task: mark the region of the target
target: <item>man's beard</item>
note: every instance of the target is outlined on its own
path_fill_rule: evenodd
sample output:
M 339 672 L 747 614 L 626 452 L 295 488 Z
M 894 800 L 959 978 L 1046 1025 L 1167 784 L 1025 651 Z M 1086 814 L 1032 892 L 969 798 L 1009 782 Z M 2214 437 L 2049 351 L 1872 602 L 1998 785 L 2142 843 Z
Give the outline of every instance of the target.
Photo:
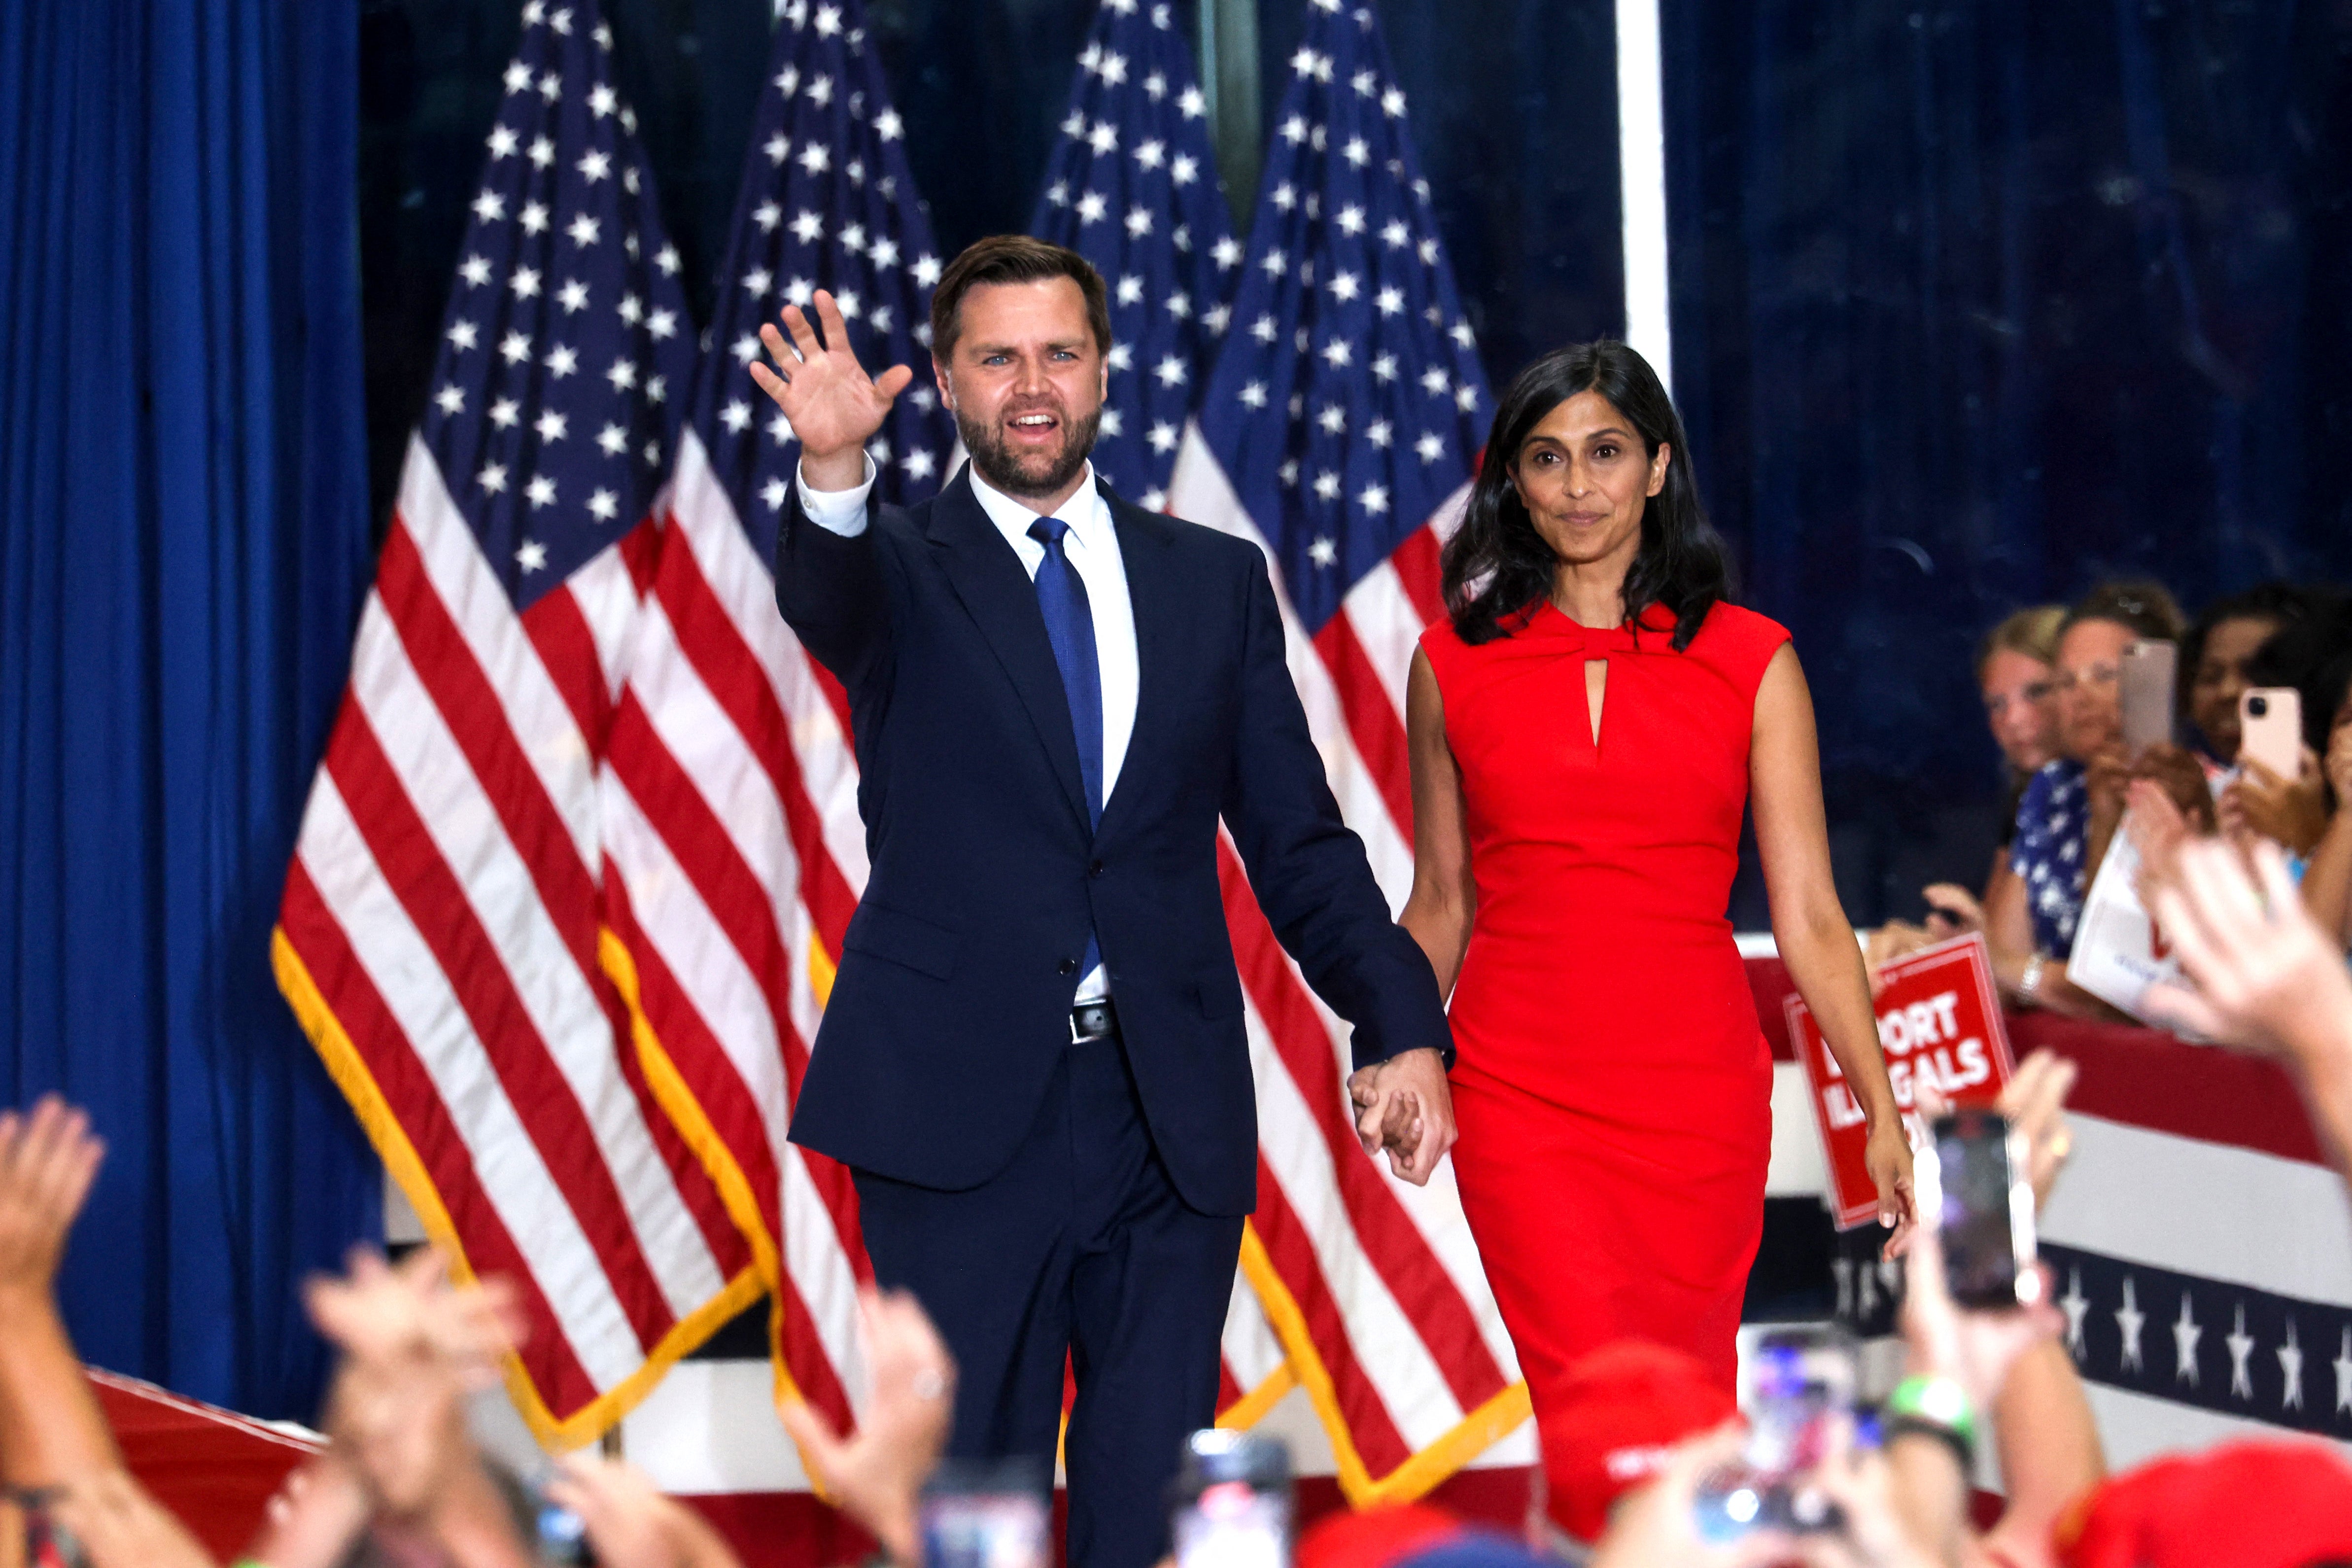
M 1044 498 L 1054 494 L 1074 480 L 1086 463 L 1097 434 L 1101 411 L 1098 406 L 1082 421 L 1072 422 L 1057 409 L 1053 411 L 1062 422 L 1063 440 L 1055 451 L 1022 458 L 1013 454 L 996 426 L 983 426 L 957 410 L 957 426 L 975 473 L 997 490 L 1016 498 Z

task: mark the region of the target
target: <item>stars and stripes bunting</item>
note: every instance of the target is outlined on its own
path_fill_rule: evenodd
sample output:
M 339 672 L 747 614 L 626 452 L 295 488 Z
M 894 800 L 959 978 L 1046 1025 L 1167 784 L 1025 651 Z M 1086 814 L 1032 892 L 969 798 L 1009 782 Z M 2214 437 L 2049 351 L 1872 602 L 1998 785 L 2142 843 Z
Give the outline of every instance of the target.
M 800 456 L 789 425 L 746 374 L 761 325 L 824 287 L 838 300 L 856 354 L 872 370 L 907 363 L 918 374 L 869 448 L 886 500 L 919 500 L 943 479 L 955 433 L 929 377 L 928 307 L 941 268 L 904 158 L 903 136 L 857 4 L 794 2 L 782 7 L 724 261 L 707 353 L 682 434 L 668 521 L 633 646 L 604 769 L 606 962 L 628 999 L 647 1075 L 719 1183 L 775 1296 L 772 1321 L 780 1393 L 806 1399 L 845 1426 L 862 1381 L 856 1338 L 856 1289 L 870 1276 L 846 1169 L 787 1143 L 786 1125 L 851 913 L 867 872 L 845 695 L 799 646 L 776 612 L 771 561 L 777 525 Z
M 611 81 L 612 37 L 591 0 L 530 3 L 493 130 L 447 307 L 426 410 L 407 451 L 395 511 L 354 644 L 352 679 L 307 806 L 273 943 L 280 984 L 421 1218 L 466 1273 L 501 1273 L 520 1286 L 531 1332 L 508 1377 L 516 1403 L 543 1442 L 574 1445 L 609 1426 L 669 1363 L 761 1293 L 750 1250 L 709 1177 L 649 1092 L 626 1041 L 626 1016 L 597 958 L 601 843 L 594 770 L 614 722 L 613 692 L 654 543 L 649 521 L 692 365 L 691 330 L 631 114 Z
M 1233 236 L 1191 55 L 1165 1 L 1103 0 L 1077 64 L 1069 109 L 1054 148 L 1031 232 L 1079 252 L 1102 274 L 1108 288 L 1113 342 L 1108 356 L 1108 393 L 1092 462 L 1114 489 L 1150 510 L 1162 508 L 1181 438 L 1226 321 L 1242 249 Z
M 1441 531 L 1456 518 L 1492 407 L 1409 142 L 1407 107 L 1370 10 L 1313 0 L 1276 127 L 1228 329 L 1168 489 L 1171 511 L 1260 542 L 1285 593 L 1291 665 L 1339 803 L 1392 903 L 1401 908 L 1411 880 L 1411 807 L 1403 721 L 1405 679 L 1418 633 L 1441 612 L 1436 563 Z M 1360 1155 L 1345 1107 L 1346 1028 L 1314 1000 L 1256 909 L 1229 843 L 1223 857 L 1228 914 L 1248 1005 L 1262 1121 L 1259 1206 L 1244 1244 L 1244 1268 L 1332 1437 L 1342 1489 L 1353 1502 L 1395 1500 L 1424 1490 L 1526 1419 L 1528 1407 L 1514 1356 L 1461 1215 L 1448 1164 L 1425 1190 L 1401 1184 Z
M 2079 1071 L 2067 1110 L 2074 1150 L 2037 1226 L 2041 1251 L 2110 1465 L 2116 1468 L 2231 1438 L 2310 1434 L 2352 1448 L 2352 1196 L 2326 1159 L 2293 1080 L 2273 1065 L 2141 1030 L 2077 1024 L 2031 1012 L 2010 1016 L 2019 1049 L 2053 1048 Z M 1834 1260 L 1838 1315 L 1864 1337 L 1892 1337 L 1899 1316 L 1900 1267 L 1877 1267 L 1870 1239 L 1853 1232 Z

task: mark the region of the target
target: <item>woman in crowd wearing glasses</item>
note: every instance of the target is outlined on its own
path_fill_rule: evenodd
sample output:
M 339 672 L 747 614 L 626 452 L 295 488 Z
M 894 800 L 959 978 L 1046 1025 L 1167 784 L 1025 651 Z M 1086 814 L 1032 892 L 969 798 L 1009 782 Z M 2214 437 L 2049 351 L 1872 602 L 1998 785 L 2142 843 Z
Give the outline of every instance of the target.
M 2068 612 L 2059 635 L 2053 668 L 2058 706 L 2057 756 L 2034 773 L 2018 807 L 2011 852 L 2011 877 L 1984 911 L 1997 979 L 2011 999 L 2079 1016 L 2101 1016 L 2105 1005 L 2069 984 L 2064 972 L 2091 880 L 2121 820 L 2126 795 L 2134 778 L 2148 778 L 2161 786 L 2189 819 L 2210 827 L 2214 808 L 2203 769 L 2188 751 L 2160 744 L 2132 757 L 2123 746 L 2119 681 L 2125 648 L 2140 639 L 2179 640 L 2183 618 L 2168 591 L 2150 581 L 2102 584 Z

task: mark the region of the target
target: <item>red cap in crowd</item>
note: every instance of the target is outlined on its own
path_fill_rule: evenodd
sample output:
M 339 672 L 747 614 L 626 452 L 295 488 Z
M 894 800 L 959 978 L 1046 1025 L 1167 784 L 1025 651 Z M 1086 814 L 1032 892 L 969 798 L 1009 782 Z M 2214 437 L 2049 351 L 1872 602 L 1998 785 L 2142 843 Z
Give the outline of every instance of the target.
M 1303 1534 L 1295 1552 L 1295 1568 L 1386 1568 L 1432 1545 L 1460 1536 L 1464 1528 L 1460 1519 L 1439 1508 L 1418 1503 L 1336 1513 L 1319 1521 Z
M 1557 1563 L 1537 1556 L 1525 1544 L 1485 1529 L 1469 1526 L 1442 1509 L 1417 1503 L 1330 1515 L 1308 1529 L 1297 1542 L 1294 1568 L 1560 1568 Z
M 2191 1456 L 2156 1460 L 2107 1481 L 2058 1531 L 2066 1568 L 2302 1568 L 2336 1559 L 2352 1559 L 2352 1467 L 2316 1442 L 2241 1441 Z
M 1673 1448 L 1691 1437 L 1714 1429 L 1737 1415 L 1736 1403 L 1700 1361 L 1679 1350 L 1627 1339 L 1593 1351 L 1572 1365 L 1562 1383 L 1556 1413 L 1541 1432 L 1549 1516 L 1559 1529 L 1581 1542 L 1595 1542 L 1605 1530 L 1611 1509 L 1620 1497 L 1654 1478 Z

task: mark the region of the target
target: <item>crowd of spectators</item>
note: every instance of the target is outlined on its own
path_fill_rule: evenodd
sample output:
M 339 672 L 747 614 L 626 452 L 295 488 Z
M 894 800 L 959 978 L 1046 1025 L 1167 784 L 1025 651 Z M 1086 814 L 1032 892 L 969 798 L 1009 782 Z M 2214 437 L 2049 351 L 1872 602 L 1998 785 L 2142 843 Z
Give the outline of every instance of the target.
M 2326 1444 L 2239 1442 L 2110 1477 L 2047 1280 L 2031 1306 L 1966 1309 L 1948 1290 L 1932 1206 L 1908 1256 L 1901 1329 L 1906 1374 L 1877 1417 L 1832 1410 L 1802 1468 L 1787 1479 L 1812 1506 L 1727 1536 L 1704 1496 L 1744 1461 L 1743 1416 L 1702 1365 L 1674 1351 L 1627 1342 L 1593 1352 L 1574 1374 L 1588 1396 L 1554 1433 L 1528 1528 L 1517 1538 L 1470 1527 L 1424 1505 L 1318 1523 L 1297 1545 L 1298 1568 L 1738 1568 L 1788 1563 L 1814 1568 L 2352 1568 L 2352 1468 Z M 587 1560 L 621 1568 L 738 1568 L 739 1559 L 707 1522 L 625 1463 L 577 1454 L 535 1479 L 507 1474 L 478 1449 L 465 1421 L 466 1394 L 491 1381 L 519 1327 L 510 1292 L 498 1282 L 457 1283 L 429 1248 L 393 1264 L 368 1254 L 309 1289 L 310 1317 L 342 1352 L 322 1419 L 329 1447 L 290 1479 L 242 1563 L 283 1568 L 511 1568 Z M 79 1114 L 52 1101 L 0 1121 L 0 1568 L 207 1568 L 205 1552 L 126 1471 L 58 1317 L 50 1287 L 68 1232 L 103 1154 Z M 2283 851 L 2189 836 L 2169 847 L 2147 884 L 2188 973 L 2151 1003 L 2182 1027 L 2280 1061 L 2304 1090 L 2325 1150 L 2352 1184 L 2352 969 L 2304 908 Z M 870 1291 L 862 1304 L 872 1384 L 856 1432 L 843 1436 L 801 1405 L 781 1413 L 825 1495 L 868 1530 L 889 1563 L 926 1563 L 920 1512 L 955 1400 L 955 1368 L 917 1302 Z M 2037 1205 L 2045 1203 L 2074 1147 L 2063 1111 L 2074 1068 L 2046 1051 L 2028 1058 L 2001 1096 Z M 2006 1500 L 1989 1529 L 1976 1524 L 1971 1481 L 1980 1438 L 1994 1453 Z
M 2352 605 L 2328 594 L 2270 585 L 2219 602 L 2189 623 L 2155 584 L 2117 582 L 2070 607 L 2021 611 L 1988 635 L 1976 665 L 1987 720 L 2011 772 L 2014 831 L 1980 889 L 1929 889 L 1930 921 L 1874 934 L 1878 960 L 1964 930 L 1982 930 L 2008 999 L 2089 1016 L 2105 1008 L 2066 974 L 2090 879 L 2126 825 L 2142 862 L 2137 887 L 2182 970 L 2142 999 L 2158 1022 L 2280 1063 L 2303 1093 L 2324 1151 L 2352 1187 L 2352 969 L 2346 965 L 2352 843 Z M 1295 1552 L 1298 1568 L 1726 1568 L 1793 1563 L 1818 1568 L 2352 1568 L 2352 1467 L 2324 1443 L 2239 1441 L 2112 1477 L 2046 1281 L 2032 1305 L 1984 1310 L 1954 1302 L 1931 1207 L 1904 1264 L 1903 1380 L 1879 1414 L 1832 1412 L 1790 1485 L 1809 1504 L 1727 1533 L 1709 1497 L 1749 1450 L 1742 1414 L 1702 1366 L 1674 1351 L 1627 1342 L 1593 1353 L 1574 1373 L 1586 1396 L 1553 1432 L 1525 1531 L 1504 1537 L 1423 1505 L 1334 1519 L 1307 1531 Z M 310 1316 L 341 1354 L 321 1419 L 328 1446 L 288 1481 L 242 1563 L 268 1568 L 502 1568 L 588 1560 L 619 1568 L 739 1568 L 739 1558 L 708 1522 L 624 1462 L 577 1454 L 526 1478 L 487 1458 L 465 1421 L 467 1394 L 494 1381 L 520 1328 L 510 1292 L 499 1281 L 454 1281 L 438 1254 L 424 1248 L 394 1264 L 369 1254 L 308 1289 Z M 83 1116 L 51 1100 L 0 1124 L 0 1568 L 200 1568 L 205 1550 L 131 1477 L 76 1359 L 51 1289 L 68 1231 L 103 1158 Z M 906 1568 L 925 1563 L 922 1502 L 950 1427 L 956 1370 L 918 1302 L 870 1291 L 861 1304 L 871 1381 L 856 1431 L 839 1435 L 804 1405 L 780 1412 L 820 1489 Z M 2073 1147 L 2063 1111 L 2074 1068 L 2046 1051 L 2024 1061 L 2002 1095 L 2037 1205 L 2046 1202 Z M 2117 689 L 2126 647 L 2147 638 L 2177 644 L 2179 731 L 2126 752 Z M 2242 754 L 2241 695 L 2265 687 L 2298 692 L 2305 735 L 2293 777 Z M 1972 1483 L 1980 1438 L 1995 1458 L 2003 1498 L 1997 1520 L 1979 1529 Z
M 1940 883 L 1924 890 L 1929 912 L 1924 923 L 1891 922 L 1870 936 L 1873 966 L 1967 930 L 1984 931 L 2005 1002 L 2086 1017 L 2115 1017 L 2115 1009 L 2071 981 L 2068 971 L 2090 886 L 2127 817 L 2139 836 L 2168 841 L 2186 833 L 2219 834 L 2242 848 L 2261 840 L 2279 845 L 2316 924 L 2347 948 L 2352 942 L 2352 597 L 2332 589 L 2269 583 L 2215 601 L 2191 622 L 2162 585 L 2147 580 L 2102 583 L 2072 606 L 2038 606 L 2012 614 L 1984 638 L 1976 670 L 1988 723 L 2011 778 L 2001 845 L 1981 890 Z M 2173 739 L 2126 749 L 2120 689 L 2126 652 L 2139 642 L 2171 643 L 2178 654 Z M 2295 692 L 2304 728 L 2298 766 L 2291 777 L 2241 752 L 2242 699 L 2260 688 Z

